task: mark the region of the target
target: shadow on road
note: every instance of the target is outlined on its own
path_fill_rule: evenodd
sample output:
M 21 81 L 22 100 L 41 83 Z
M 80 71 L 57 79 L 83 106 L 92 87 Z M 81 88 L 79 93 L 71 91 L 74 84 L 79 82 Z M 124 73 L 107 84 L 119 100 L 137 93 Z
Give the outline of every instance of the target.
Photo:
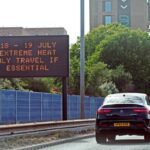
M 139 139 L 141 140 L 136 140 L 138 139 L 134 140 L 117 140 L 113 142 L 108 142 L 102 145 L 141 145 L 141 144 L 145 145 L 146 143 L 149 144 L 150 144 L 149 142 L 144 142 L 146 141 Z

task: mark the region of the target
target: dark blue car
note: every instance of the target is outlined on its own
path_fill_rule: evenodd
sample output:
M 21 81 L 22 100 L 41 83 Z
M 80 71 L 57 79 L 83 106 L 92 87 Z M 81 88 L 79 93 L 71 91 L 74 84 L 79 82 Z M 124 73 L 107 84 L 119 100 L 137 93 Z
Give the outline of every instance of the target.
M 96 123 L 96 139 L 97 143 L 104 143 L 108 141 L 112 142 L 113 141 L 115 140 L 116 135 L 144 135 L 145 141 L 150 141 L 150 105 L 149 100 L 147 95 L 142 93 L 120 93 L 116 94 L 112 94 L 107 96 L 104 101 L 103 105 L 97 110 Z

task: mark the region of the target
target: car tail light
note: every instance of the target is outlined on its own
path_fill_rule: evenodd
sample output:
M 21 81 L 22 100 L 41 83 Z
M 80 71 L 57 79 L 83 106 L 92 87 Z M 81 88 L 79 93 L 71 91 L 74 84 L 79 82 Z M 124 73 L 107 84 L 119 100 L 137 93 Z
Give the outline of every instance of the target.
M 148 109 L 146 108 L 135 108 L 134 107 L 133 112 L 138 113 L 143 113 L 147 114 L 148 113 Z
M 101 108 L 102 109 L 98 109 L 97 114 L 106 114 L 112 112 L 112 110 L 111 109 L 107 109 Z
M 97 125 L 100 127 L 108 127 L 109 124 L 107 123 L 101 123 L 101 122 Z
M 144 124 L 142 123 L 137 123 L 136 126 L 139 127 L 144 127 Z

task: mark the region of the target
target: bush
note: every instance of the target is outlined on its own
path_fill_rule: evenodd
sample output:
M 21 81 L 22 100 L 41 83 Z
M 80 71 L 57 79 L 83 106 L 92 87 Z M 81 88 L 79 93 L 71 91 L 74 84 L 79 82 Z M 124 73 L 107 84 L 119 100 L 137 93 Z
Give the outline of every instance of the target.
M 117 88 L 116 89 L 116 85 L 112 82 L 107 82 L 103 84 L 99 87 L 101 91 L 103 97 L 104 95 L 104 97 L 110 94 L 117 93 L 119 92 Z

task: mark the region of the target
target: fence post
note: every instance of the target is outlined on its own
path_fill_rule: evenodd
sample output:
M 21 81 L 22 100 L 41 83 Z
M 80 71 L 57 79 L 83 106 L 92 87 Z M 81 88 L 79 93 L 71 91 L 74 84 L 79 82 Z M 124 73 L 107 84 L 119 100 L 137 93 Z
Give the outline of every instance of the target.
M 31 112 L 30 108 L 31 109 L 30 103 L 31 99 L 31 95 L 29 91 L 29 121 L 31 121 L 31 115 L 30 117 L 31 113 Z
M 18 117 L 17 110 L 17 91 L 16 89 L 15 96 L 15 108 L 16 114 L 15 119 L 17 124 L 18 119 L 17 121 Z
M 63 120 L 67 120 L 67 79 L 68 78 L 64 77 L 62 79 L 62 114 Z
M 42 101 L 43 96 L 42 95 L 42 91 L 41 94 L 41 122 L 43 118 L 42 119 L 43 112 L 42 114 L 43 109 L 42 105 L 43 103 L 43 99 Z
M 2 91 L 0 91 L 0 125 L 2 121 Z

